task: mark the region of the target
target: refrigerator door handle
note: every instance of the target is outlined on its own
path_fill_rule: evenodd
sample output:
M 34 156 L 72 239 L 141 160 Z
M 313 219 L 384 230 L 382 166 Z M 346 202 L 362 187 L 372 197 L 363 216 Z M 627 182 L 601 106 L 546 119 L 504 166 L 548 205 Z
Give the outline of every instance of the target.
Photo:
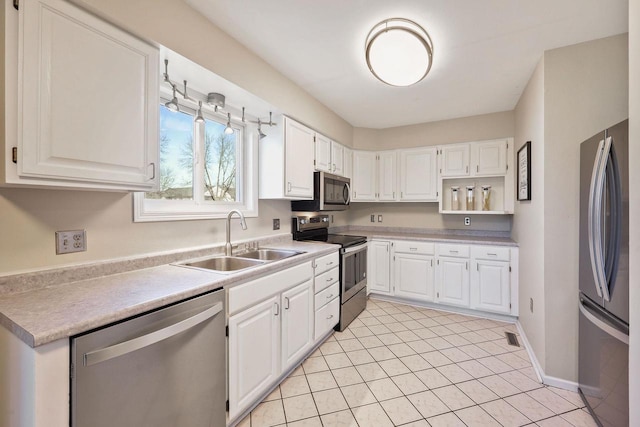
M 611 296 L 614 287 L 617 274 L 620 251 L 622 228 L 622 197 L 620 172 L 613 142 L 608 145 L 609 150 L 605 152 L 606 156 L 606 181 L 609 198 L 610 216 L 609 226 L 607 231 L 609 234 L 609 239 L 605 256 L 604 272 L 605 274 L 605 281 L 602 286 L 603 296 L 606 301 L 611 301 Z
M 603 212 L 602 203 L 604 187 L 605 171 L 607 156 L 611 142 L 611 137 L 599 142 L 596 158 L 594 163 L 590 186 L 588 210 L 588 231 L 589 251 L 593 276 L 598 297 L 603 297 L 603 287 L 606 286 L 606 278 L 604 270 L 604 259 L 602 239 L 602 214 Z
M 594 315 L 587 306 L 580 302 L 579 307 L 580 312 L 592 323 L 600 329 L 609 335 L 628 345 L 629 343 L 629 335 L 623 332 L 608 324 Z

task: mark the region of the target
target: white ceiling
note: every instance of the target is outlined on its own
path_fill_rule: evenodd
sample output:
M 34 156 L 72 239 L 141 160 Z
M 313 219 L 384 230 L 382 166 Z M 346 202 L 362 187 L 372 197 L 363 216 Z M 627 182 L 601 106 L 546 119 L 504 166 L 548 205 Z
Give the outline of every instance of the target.
M 514 108 L 536 65 L 546 50 L 627 32 L 628 28 L 628 0 L 184 0 L 214 23 L 307 91 L 355 127 L 384 128 L 510 110 Z M 434 43 L 434 64 L 429 74 L 422 82 L 407 88 L 390 87 L 380 82 L 369 73 L 364 60 L 364 43 L 368 32 L 376 23 L 390 17 L 402 17 L 416 21 L 428 31 Z

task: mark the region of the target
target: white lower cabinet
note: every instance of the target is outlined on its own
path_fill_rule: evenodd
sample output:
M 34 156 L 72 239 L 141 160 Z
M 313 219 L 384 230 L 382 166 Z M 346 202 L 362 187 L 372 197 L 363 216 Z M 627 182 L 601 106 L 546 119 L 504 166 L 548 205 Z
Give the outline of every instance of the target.
M 229 411 L 231 417 L 250 405 L 278 376 L 281 370 L 279 354 L 280 348 L 280 320 L 277 314 L 277 306 L 281 297 L 277 295 L 229 318 Z
M 438 243 L 423 241 L 384 240 L 372 240 L 369 247 L 368 293 L 396 297 L 411 301 L 432 303 L 506 315 L 517 316 L 517 248 L 504 246 L 488 246 Z
M 373 240 L 369 245 L 368 252 L 367 293 L 373 292 L 387 295 L 391 294 L 390 281 L 390 242 Z
M 435 285 L 434 270 L 435 264 L 434 259 L 434 245 L 431 243 L 427 243 L 395 241 L 391 243 L 394 250 L 393 260 L 394 282 L 393 280 L 394 295 L 405 298 L 421 301 L 433 302 L 435 294 L 434 285 Z
M 311 315 L 314 311 L 314 298 L 313 287 L 310 282 L 306 282 L 282 294 L 282 370 L 285 370 L 297 361 L 301 359 L 305 352 L 310 346 L 314 338 L 312 334 L 313 328 L 313 316 Z
M 438 281 L 438 289 L 436 301 L 443 304 L 455 305 L 462 307 L 469 307 L 469 279 L 468 260 L 450 257 L 439 257 L 436 266 Z
M 511 276 L 510 253 L 503 248 L 477 247 L 472 252 L 472 258 L 470 300 L 471 308 L 479 310 L 507 314 L 512 314 L 511 291 Z
M 303 264 L 229 289 L 229 377 L 229 418 L 234 418 L 256 401 L 287 369 L 302 358 L 313 345 L 314 315 L 313 269 L 310 262 Z

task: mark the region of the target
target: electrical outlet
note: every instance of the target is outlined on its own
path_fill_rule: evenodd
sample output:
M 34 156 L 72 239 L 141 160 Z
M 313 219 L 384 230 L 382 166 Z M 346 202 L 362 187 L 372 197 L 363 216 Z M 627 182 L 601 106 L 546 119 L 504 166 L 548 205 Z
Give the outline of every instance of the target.
M 370 220 L 373 224 L 375 221 L 375 215 L 373 214 L 372 215 L 371 213 Z
M 273 220 L 273 230 L 279 230 L 280 228 L 280 219 L 278 218 L 274 219 Z
M 533 312 L 533 298 L 530 298 L 530 310 L 532 314 Z
M 381 223 L 383 222 L 383 215 L 378 215 L 378 222 Z
M 471 221 L 470 217 L 464 217 L 464 225 L 466 226 L 470 226 L 471 222 Z
M 86 230 L 71 230 L 69 231 L 58 231 L 55 233 L 56 243 L 56 254 L 63 254 L 77 252 L 86 251 Z

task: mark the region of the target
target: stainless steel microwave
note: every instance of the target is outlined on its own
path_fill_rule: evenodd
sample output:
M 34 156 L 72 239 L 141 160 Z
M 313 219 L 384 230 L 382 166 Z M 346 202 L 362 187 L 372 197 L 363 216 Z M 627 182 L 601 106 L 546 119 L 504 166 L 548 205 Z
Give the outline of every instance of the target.
M 348 208 L 350 201 L 350 179 L 348 178 L 335 175 L 324 172 L 314 172 L 314 196 L 313 200 L 299 200 L 291 202 L 292 211 L 316 212 L 321 211 L 335 211 L 344 210 Z

